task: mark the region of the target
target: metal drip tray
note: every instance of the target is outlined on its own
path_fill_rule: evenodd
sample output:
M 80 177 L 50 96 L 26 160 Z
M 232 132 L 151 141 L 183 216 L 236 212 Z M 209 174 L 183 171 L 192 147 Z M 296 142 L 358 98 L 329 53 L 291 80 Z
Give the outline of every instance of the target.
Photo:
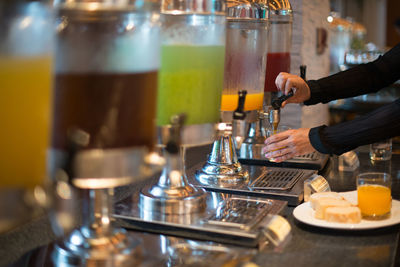
M 115 212 L 114 216 L 123 227 L 136 230 L 176 236 L 193 239 L 204 240 L 250 247 L 259 247 L 265 245 L 267 238 L 265 234 L 265 228 L 272 216 L 283 212 L 287 205 L 287 202 L 278 200 L 268 199 L 262 199 L 244 196 L 234 196 L 226 194 L 213 192 L 207 192 L 207 208 L 205 212 L 199 213 L 181 215 L 165 214 L 144 214 L 140 209 L 138 204 L 139 196 L 137 193 L 115 204 Z
M 245 164 L 253 165 L 270 166 L 276 167 L 293 168 L 307 169 L 318 170 L 322 170 L 325 166 L 329 158 L 329 155 L 323 154 L 316 152 L 296 157 L 280 163 L 273 162 L 261 156 L 255 156 L 251 158 L 245 157 L 239 157 L 238 159 L 240 163 Z
M 298 180 L 303 176 L 303 172 L 296 169 L 276 170 L 266 169 L 256 180 L 248 186 L 253 189 L 270 190 L 287 190 L 291 189 Z
M 216 208 L 216 212 L 206 219 L 205 223 L 212 225 L 226 226 L 241 229 L 248 231 L 256 226 L 270 212 L 274 213 L 273 206 L 270 202 L 259 201 L 246 199 L 235 198 L 231 198 L 223 202 Z
M 249 172 L 249 183 L 246 185 L 227 187 L 219 187 L 215 185 L 205 184 L 201 184 L 195 177 L 195 171 L 201 169 L 204 163 L 201 163 L 196 165 L 187 172 L 188 179 L 191 184 L 204 188 L 208 191 L 239 195 L 276 199 L 287 201 L 290 206 L 297 206 L 303 201 L 304 193 L 304 181 L 318 172 L 316 170 L 273 167 L 269 167 L 253 165 L 243 165 L 241 166 Z

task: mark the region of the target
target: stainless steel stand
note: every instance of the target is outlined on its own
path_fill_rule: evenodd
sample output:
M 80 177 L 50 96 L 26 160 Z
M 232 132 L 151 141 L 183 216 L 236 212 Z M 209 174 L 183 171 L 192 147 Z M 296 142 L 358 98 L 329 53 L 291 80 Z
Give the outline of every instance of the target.
M 185 149 L 181 147 L 181 153 L 175 154 L 167 153 L 166 157 L 167 161 L 160 178 L 156 185 L 146 187 L 141 190 L 140 199 L 140 206 L 142 214 L 146 218 L 150 218 L 157 213 L 166 214 L 186 214 L 203 212 L 206 207 L 206 194 L 204 190 L 200 188 L 197 188 L 188 183 L 183 165 L 184 159 Z
M 171 117 L 171 124 L 168 128 L 168 139 L 162 139 L 166 141 L 165 149 L 166 163 L 161 176 L 157 184 L 152 186 L 146 187 L 141 190 L 139 203 L 142 216 L 148 219 L 155 218 L 159 218 L 161 214 L 188 214 L 205 212 L 206 206 L 206 194 L 203 189 L 195 187 L 188 183 L 184 168 L 185 158 L 185 147 L 180 145 L 182 140 L 182 131 L 185 118 L 184 113 Z M 167 215 L 162 218 L 168 218 Z
M 140 262 L 140 250 L 138 246 L 140 242 L 129 235 L 124 229 L 114 227 L 113 224 L 114 219 L 110 216 L 113 214 L 112 203 L 113 189 L 97 189 L 95 190 L 82 190 L 84 195 L 83 200 L 83 224 L 80 228 L 73 231 L 64 242 L 56 246 L 53 255 L 53 261 L 58 266 L 89 266 L 93 264 L 95 266 L 131 266 Z
M 85 150 L 69 157 L 73 162 L 74 170 L 69 172 L 70 180 L 82 197 L 80 204 L 82 208 L 82 225 L 56 246 L 52 256 L 54 264 L 58 266 L 136 266 L 140 259 L 139 241 L 134 238 L 123 229 L 114 226 L 113 205 L 114 187 L 131 184 L 149 176 L 162 168 L 157 164 L 162 164 L 159 158 L 152 156 L 146 156 L 148 150 L 137 148 L 133 149 L 93 150 Z
M 204 164 L 203 168 L 195 173 L 196 178 L 200 184 L 214 186 L 223 188 L 227 187 L 230 188 L 241 187 L 249 182 L 249 175 L 247 171 L 243 169 L 237 158 L 235 143 L 232 137 L 232 131 L 225 128 L 225 127 L 220 131 L 219 138 L 214 142 L 211 154 L 209 156 L 208 161 Z

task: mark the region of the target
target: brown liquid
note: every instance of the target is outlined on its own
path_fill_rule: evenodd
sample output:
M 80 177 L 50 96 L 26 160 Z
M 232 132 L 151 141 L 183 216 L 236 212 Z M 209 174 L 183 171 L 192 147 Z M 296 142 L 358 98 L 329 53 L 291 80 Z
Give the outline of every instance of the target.
M 146 146 L 151 148 L 154 142 L 157 80 L 157 72 L 146 72 L 148 73 L 124 74 L 97 73 L 79 74 L 58 74 L 55 79 L 54 110 L 52 141 L 52 146 L 56 148 L 65 149 L 67 145 L 67 132 L 72 128 L 79 128 L 90 134 L 90 142 L 87 148 L 116 148 L 138 146 Z

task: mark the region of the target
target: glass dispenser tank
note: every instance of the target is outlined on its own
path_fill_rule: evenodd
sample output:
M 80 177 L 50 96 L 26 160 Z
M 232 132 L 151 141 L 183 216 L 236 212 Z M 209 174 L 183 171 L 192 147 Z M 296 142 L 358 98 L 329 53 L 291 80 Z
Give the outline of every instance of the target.
M 268 92 L 277 93 L 278 89 L 275 84 L 275 80 L 280 72 L 286 72 L 290 73 L 290 57 L 292 38 L 292 28 L 293 12 L 289 1 L 285 0 L 269 0 L 270 20 L 270 31 L 268 41 L 268 47 L 266 71 L 265 85 L 264 89 L 265 95 L 265 99 L 264 103 L 267 105 L 271 105 L 271 94 L 267 93 Z
M 268 40 L 268 6 L 260 2 L 246 1 L 227 1 L 227 41 L 223 91 L 221 105 L 223 121 L 231 121 L 232 117 L 232 112 L 236 109 L 238 102 L 238 92 L 245 89 L 247 92 L 244 109 L 247 111 L 253 111 L 262 110 L 265 78 L 266 59 Z
M 216 124 L 219 120 L 219 113 L 223 80 L 225 49 L 226 19 L 224 1 L 218 0 L 185 1 L 163 0 L 161 10 L 162 32 L 161 66 L 159 77 L 157 112 L 157 120 L 159 143 L 165 146 L 164 150 L 167 163 L 157 184 L 141 189 L 140 202 L 141 213 L 148 220 L 159 214 L 170 214 L 191 214 L 203 212 L 206 207 L 204 190 L 193 186 L 188 183 L 184 168 L 185 146 L 199 145 L 213 142 L 216 128 Z
M 148 164 L 148 153 L 153 147 L 155 139 L 155 126 L 157 83 L 160 45 L 159 38 L 159 4 L 155 1 L 61 0 L 55 2 L 57 25 L 55 60 L 55 78 L 53 102 L 52 162 L 51 166 L 56 174 L 58 169 L 64 169 L 69 176 L 69 181 L 80 190 L 83 197 L 82 213 L 82 225 L 56 246 L 53 256 L 55 264 L 64 266 L 105 265 L 136 264 L 134 255 L 138 242 L 123 229 L 114 226 L 112 198 L 115 187 L 131 184 L 138 180 L 151 175 L 154 170 Z

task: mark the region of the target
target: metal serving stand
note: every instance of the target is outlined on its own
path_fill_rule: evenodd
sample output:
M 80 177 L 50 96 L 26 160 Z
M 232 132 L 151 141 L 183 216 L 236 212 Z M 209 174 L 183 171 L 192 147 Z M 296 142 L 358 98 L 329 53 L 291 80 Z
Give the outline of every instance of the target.
M 163 234 L 193 239 L 204 240 L 249 247 L 262 247 L 271 242 L 284 241 L 275 239 L 281 234 L 274 233 L 270 234 L 275 231 L 271 227 L 276 220 L 285 229 L 283 234 L 284 238 L 290 233 L 290 226 L 286 220 L 276 214 L 282 213 L 288 202 L 279 200 L 254 198 L 245 196 L 234 196 L 226 194 L 213 192 L 208 192 L 206 197 L 207 207 L 205 211 L 201 213 L 179 214 L 168 214 L 161 212 L 154 212 L 151 214 L 146 214 L 144 210 L 139 209 L 139 195 L 136 193 L 115 204 L 115 212 L 114 216 L 123 227 L 136 230 Z
M 203 168 L 204 163 L 197 164 L 187 172 L 189 182 L 196 186 L 201 187 L 208 191 L 239 195 L 283 200 L 287 201 L 289 206 L 297 206 L 303 201 L 304 181 L 317 173 L 315 170 L 274 167 L 270 167 L 251 165 L 242 165 L 243 169 L 249 172 L 249 180 L 248 184 L 239 186 L 223 187 L 218 186 L 217 184 L 207 183 L 196 178 L 196 173 Z

